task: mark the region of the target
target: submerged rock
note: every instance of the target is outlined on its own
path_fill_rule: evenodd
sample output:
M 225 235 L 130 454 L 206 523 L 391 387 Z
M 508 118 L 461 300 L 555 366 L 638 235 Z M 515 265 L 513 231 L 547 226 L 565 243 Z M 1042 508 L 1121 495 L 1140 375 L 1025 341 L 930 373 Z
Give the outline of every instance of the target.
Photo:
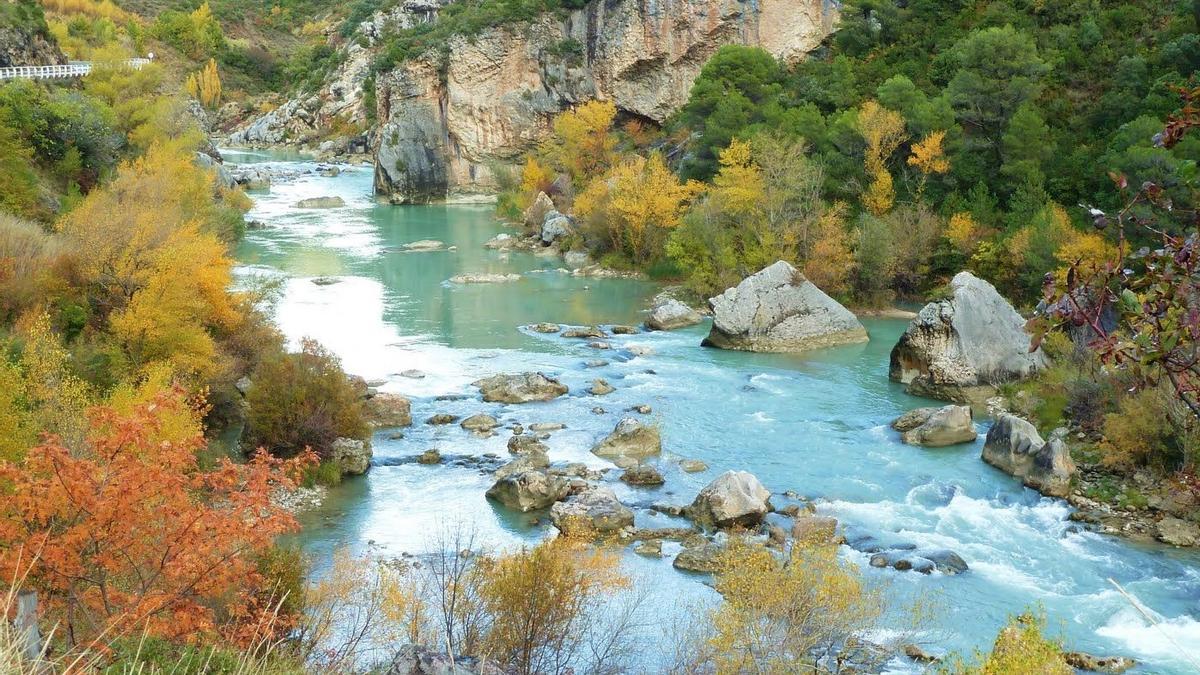
M 437 426 L 451 424 L 459 420 L 459 416 L 447 413 L 439 413 L 430 417 L 426 420 L 426 424 Z
M 610 385 L 604 378 L 599 378 L 594 381 L 589 389 L 589 393 L 596 396 L 601 396 L 606 395 L 615 391 L 615 388 Z
M 522 277 L 520 274 L 512 273 L 507 274 L 495 273 L 466 273 L 450 277 L 449 282 L 456 284 L 476 284 L 499 283 L 506 283 L 520 281 Z
M 703 461 L 696 459 L 683 459 L 679 461 L 679 465 L 682 471 L 686 473 L 696 473 L 708 470 L 708 465 Z
M 517 374 L 499 374 L 476 381 L 472 384 L 480 389 L 484 401 L 506 403 L 523 403 L 535 401 L 548 401 L 568 393 L 568 388 L 557 380 L 540 373 L 528 372 Z
M 1031 337 L 1024 329 L 1025 321 L 991 284 L 964 271 L 956 275 L 951 283 L 952 298 L 928 303 L 909 326 L 891 352 L 889 374 L 891 379 L 906 384 L 910 393 L 957 401 L 982 400 L 993 394 L 997 385 L 1029 376 L 1045 367 L 1046 361 L 1040 349 L 1030 353 Z
M 701 490 L 688 509 L 688 515 L 697 524 L 707 527 L 727 528 L 737 526 L 750 528 L 757 526 L 771 509 L 769 501 L 770 494 L 754 475 L 745 471 L 727 471 Z
M 1065 652 L 1063 656 L 1068 665 L 1078 670 L 1112 674 L 1120 674 L 1136 666 L 1138 662 L 1131 658 L 1120 656 L 1098 656 L 1081 652 Z
M 560 324 L 550 323 L 537 323 L 529 326 L 530 330 L 538 333 L 549 334 L 559 333 L 561 329 Z
M 407 243 L 401 246 L 401 250 L 412 252 L 435 251 L 445 249 L 446 247 L 445 243 L 439 240 L 426 239 L 424 240 L 419 240 Z
M 493 416 L 486 414 L 477 414 L 464 419 L 459 425 L 465 430 L 482 433 L 490 432 L 500 425 L 499 421 Z
M 358 475 L 365 474 L 369 468 L 373 453 L 370 443 L 361 439 L 337 438 L 333 443 L 330 449 L 330 456 L 340 467 L 344 474 Z
M 587 490 L 564 501 L 556 503 L 551 508 L 551 522 L 566 536 L 595 536 L 615 533 L 625 528 L 634 526 L 634 512 L 619 501 L 611 489 L 604 487 L 595 487 Z
M 534 436 L 526 435 L 514 435 L 507 441 L 507 448 L 510 453 L 516 455 L 521 455 L 538 452 L 543 453 L 548 452 L 548 447 Z
M 736 286 L 709 300 L 713 313 L 713 328 L 703 344 L 724 349 L 764 352 L 793 352 L 850 343 L 865 342 L 868 338 L 866 331 L 855 315 L 820 290 L 791 265 L 784 261 L 779 261 L 744 279 Z
M 345 201 L 339 196 L 322 196 L 324 197 L 305 198 L 294 203 L 294 208 L 307 209 L 314 209 L 337 208 L 345 206 Z
M 658 296 L 655 300 L 645 324 L 647 329 L 655 331 L 663 331 L 674 330 L 698 324 L 703 320 L 701 314 L 676 299 L 664 296 Z
M 513 475 L 508 475 L 501 478 L 487 491 L 486 496 L 499 502 L 509 508 L 523 512 L 545 508 L 565 497 L 569 491 L 569 481 L 563 477 L 549 474 L 539 471 L 531 470 Z
M 652 466 L 644 464 L 639 464 L 628 469 L 620 476 L 620 480 L 628 484 L 638 486 L 655 486 L 664 484 L 665 480 L 660 472 Z
M 982 459 L 989 464 L 1022 480 L 1023 484 L 1049 496 L 1065 497 L 1069 494 L 1071 479 L 1076 469 L 1066 445 L 1057 435 L 1048 442 L 1043 441 L 1035 427 L 1025 420 L 1010 414 L 1002 414 L 988 432 L 982 452 Z
M 600 457 L 611 460 L 638 460 L 661 454 L 661 436 L 657 427 L 644 424 L 633 418 L 625 418 L 618 423 L 612 432 L 593 447 L 590 452 Z
M 904 414 L 893 422 L 892 427 L 901 432 L 901 439 L 904 443 L 929 447 L 940 447 L 971 442 L 976 439 L 977 433 L 974 427 L 972 409 L 968 406 L 948 405 L 940 408 L 935 407 L 919 408 Z

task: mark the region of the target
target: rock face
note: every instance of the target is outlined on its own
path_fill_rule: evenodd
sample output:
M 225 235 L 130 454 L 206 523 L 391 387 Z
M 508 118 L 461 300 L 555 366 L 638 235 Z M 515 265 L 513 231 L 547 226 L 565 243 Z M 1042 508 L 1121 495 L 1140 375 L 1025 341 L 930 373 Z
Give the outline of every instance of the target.
M 360 475 L 366 473 L 369 468 L 373 453 L 370 443 L 360 439 L 338 438 L 333 442 L 330 452 L 331 457 L 341 468 L 343 473 L 347 474 Z
M 920 408 L 906 413 L 893 422 L 892 427 L 901 432 L 901 439 L 904 443 L 929 447 L 939 447 L 971 442 L 978 436 L 974 426 L 972 412 L 970 406 L 949 405 L 939 408 Z
M 1031 338 L 1024 328 L 1025 321 L 992 285 L 964 271 L 957 274 L 951 282 L 952 298 L 927 304 L 909 326 L 891 352 L 889 374 L 892 380 L 906 384 L 910 393 L 957 401 L 981 400 L 994 393 L 996 385 L 1026 377 L 1045 367 L 1046 361 L 1040 350 L 1030 353 Z
M 673 330 L 699 324 L 702 320 L 702 315 L 675 298 L 660 296 L 656 298 L 645 324 L 648 330 L 662 331 Z
M 713 327 L 704 344 L 725 349 L 766 352 L 792 352 L 835 345 L 868 341 L 867 333 L 855 315 L 824 293 L 787 262 L 778 261 L 744 280 L 708 302 L 713 312 Z
M 43 19 L 22 21 L 6 15 L 3 25 L 0 25 L 0 67 L 67 64 L 67 59 L 54 39 L 50 34 Z M 34 9 L 22 7 L 20 3 L 7 3 L 13 14 L 34 14 Z
M 523 403 L 535 401 L 548 401 L 568 393 L 568 388 L 557 380 L 538 373 L 529 372 L 518 374 L 498 374 L 472 383 L 481 390 L 484 401 L 506 403 Z
M 540 16 L 519 26 L 495 26 L 471 36 L 453 36 L 444 47 L 450 55 L 444 63 L 437 49 L 376 76 L 377 119 L 382 122 L 376 140 L 376 192 L 395 203 L 410 203 L 494 193 L 496 183 L 491 166 L 515 163 L 548 134 L 551 116 L 578 103 L 597 98 L 612 101 L 620 111 L 661 123 L 684 103 L 703 64 L 721 45 L 737 43 L 760 46 L 786 62 L 793 62 L 818 45 L 832 29 L 836 16 L 833 4 L 817 0 L 672 0 L 654 5 L 635 0 L 594 1 L 577 10 Z
M 703 489 L 688 508 L 688 515 L 700 525 L 724 528 L 737 526 L 753 527 L 759 524 L 771 509 L 769 501 L 770 494 L 754 475 L 744 471 L 727 471 Z
M 512 475 L 507 475 L 501 478 L 486 492 L 486 496 L 499 502 L 508 508 L 524 512 L 545 508 L 566 496 L 569 489 L 569 483 L 565 478 L 534 470 L 530 470 Z
M 1050 496 L 1065 497 L 1069 494 L 1071 478 L 1076 469 L 1065 443 L 1057 435 L 1048 442 L 1044 441 L 1032 424 L 1014 415 L 1002 414 L 988 432 L 982 454 L 982 459 L 989 464 L 1022 480 L 1023 484 Z
M 564 534 L 570 536 L 591 536 L 611 534 L 634 525 L 634 512 L 619 501 L 611 489 L 604 487 L 594 487 L 574 496 L 566 501 L 555 503 L 551 508 L 551 521 Z
M 595 445 L 590 451 L 597 456 L 613 461 L 619 465 L 626 463 L 631 466 L 639 460 L 661 454 L 661 435 L 656 427 L 642 423 L 632 418 L 625 418 L 620 421 L 611 433 Z

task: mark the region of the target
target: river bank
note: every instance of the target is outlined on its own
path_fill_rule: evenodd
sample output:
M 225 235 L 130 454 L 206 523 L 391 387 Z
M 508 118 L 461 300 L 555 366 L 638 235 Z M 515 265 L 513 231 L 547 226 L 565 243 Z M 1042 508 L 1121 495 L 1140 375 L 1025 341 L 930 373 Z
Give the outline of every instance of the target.
M 413 399 L 413 427 L 374 435 L 376 464 L 368 474 L 331 489 L 323 505 L 302 515 L 306 529 L 298 540 L 320 566 L 342 545 L 383 556 L 420 555 L 439 526 L 455 519 L 469 524 L 488 545 L 511 546 L 538 540 L 553 531 L 542 518 L 509 512 L 483 497 L 493 478 L 471 463 L 421 464 L 408 459 L 436 447 L 444 457 L 506 456 L 507 433 L 481 438 L 454 425 L 423 425 L 432 416 L 490 414 L 504 424 L 563 423 L 547 440 L 551 461 L 612 469 L 588 450 L 633 406 L 648 405 L 663 437 L 663 487 L 639 488 L 612 481 L 613 492 L 634 508 L 638 527 L 671 527 L 677 520 L 650 507 L 657 501 L 686 502 L 725 469 L 750 470 L 777 496 L 792 491 L 843 523 L 849 538 L 871 536 L 886 544 L 953 549 L 970 565 L 966 574 L 925 576 L 869 567 L 870 554 L 845 546 L 842 555 L 860 564 L 870 578 L 888 582 L 898 599 L 937 596 L 945 607 L 932 631 L 938 652 L 984 647 L 1008 615 L 1040 602 L 1073 649 L 1133 655 L 1151 672 L 1187 672 L 1167 639 L 1145 622 L 1105 580 L 1112 576 L 1163 616 L 1163 628 L 1176 642 L 1200 648 L 1200 627 L 1192 600 L 1200 591 L 1195 555 L 1159 546 L 1134 545 L 1083 529 L 1068 518 L 1072 510 L 1064 501 L 1043 498 L 979 461 L 980 443 L 935 450 L 904 446 L 886 425 L 899 414 L 929 402 L 907 395 L 886 377 L 888 352 L 906 323 L 903 319 L 865 319 L 871 342 L 799 356 L 734 353 L 700 348 L 707 324 L 674 332 L 610 336 L 610 350 L 524 327 L 545 321 L 573 326 L 640 324 L 659 285 L 638 279 L 594 279 L 562 273 L 560 260 L 483 247 L 504 230 L 486 206 L 387 207 L 374 203 L 367 167 L 351 167 L 334 178 L 311 173 L 257 194 L 250 217 L 268 226 L 250 233 L 238 252 L 242 273 L 280 277 L 284 291 L 275 319 L 290 340 L 312 335 L 341 356 L 346 369 Z M 657 614 L 666 614 L 682 600 L 712 597 L 703 580 L 670 568 L 679 546 L 665 543 L 661 559 L 624 554 L 621 564 L 648 583 Z M 533 370 L 552 373 L 572 392 L 552 402 L 514 406 L 482 403 L 470 382 L 494 373 Z M 497 284 L 455 284 L 450 279 L 461 274 L 517 274 L 519 281 Z M 341 196 L 345 207 L 303 211 L 292 204 L 314 196 Z M 443 241 L 443 251 L 407 252 L 403 245 L 429 238 Z M 693 474 L 678 468 L 679 458 L 701 459 L 710 470 Z M 597 376 L 616 390 L 600 398 L 586 393 Z M 229 154 L 230 161 L 280 161 L 280 157 Z

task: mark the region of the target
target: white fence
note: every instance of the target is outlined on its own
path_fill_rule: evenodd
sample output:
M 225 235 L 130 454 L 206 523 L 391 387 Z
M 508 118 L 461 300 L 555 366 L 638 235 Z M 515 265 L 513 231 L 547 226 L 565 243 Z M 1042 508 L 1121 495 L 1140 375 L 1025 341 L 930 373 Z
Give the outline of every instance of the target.
M 57 65 L 25 66 L 17 66 L 0 68 L 0 81 L 14 79 L 55 79 L 81 77 L 85 76 L 91 72 L 93 66 L 91 62 L 74 61 L 67 64 Z M 135 58 L 125 62 L 125 67 L 137 70 L 150 63 L 150 59 L 142 58 Z

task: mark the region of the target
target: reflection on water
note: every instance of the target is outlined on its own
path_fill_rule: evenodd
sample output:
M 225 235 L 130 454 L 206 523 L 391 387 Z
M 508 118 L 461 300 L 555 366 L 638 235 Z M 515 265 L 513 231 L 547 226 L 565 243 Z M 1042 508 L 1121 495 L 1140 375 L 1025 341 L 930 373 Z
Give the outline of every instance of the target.
M 1068 521 L 1065 503 L 1040 497 L 979 460 L 979 444 L 931 451 L 902 445 L 886 424 L 899 413 L 925 403 L 886 380 L 888 353 L 905 324 L 892 320 L 866 321 L 872 342 L 799 356 L 746 354 L 699 348 L 706 328 L 613 337 L 611 350 L 594 350 L 586 342 L 522 331 L 520 325 L 546 321 L 579 325 L 639 322 L 654 285 L 636 281 L 580 279 L 561 272 L 559 259 L 483 249 L 482 244 L 503 229 L 486 206 L 390 207 L 372 202 L 370 167 L 357 167 L 333 179 L 309 175 L 257 196 L 251 216 L 269 227 L 251 232 L 238 252 L 243 274 L 287 275 L 277 319 L 288 338 L 314 337 L 339 354 L 350 372 L 388 381 L 382 388 L 412 396 L 415 425 L 393 440 L 389 430 L 375 435 L 375 454 L 384 464 L 334 490 L 324 507 L 304 516 L 303 544 L 320 564 L 336 546 L 371 547 L 385 555 L 421 552 L 438 526 L 450 519 L 466 522 L 489 544 L 512 545 L 546 536 L 550 528 L 535 515 L 511 514 L 484 499 L 491 479 L 474 467 L 385 463 L 436 447 L 445 455 L 506 454 L 507 431 L 488 439 L 471 436 L 455 425 L 432 427 L 421 422 L 433 413 L 491 413 L 505 423 L 562 422 L 569 425 L 548 440 L 554 462 L 580 461 L 599 468 L 612 466 L 587 452 L 633 405 L 648 404 L 663 432 L 665 486 L 649 489 L 611 483 L 618 496 L 634 506 L 659 501 L 686 503 L 707 482 L 726 469 L 752 470 L 773 493 L 790 490 L 821 500 L 820 510 L 840 518 L 850 533 L 869 535 L 885 542 L 954 549 L 972 568 L 960 576 L 903 574 L 866 567 L 866 555 L 844 549 L 871 576 L 888 579 L 899 596 L 938 596 L 941 612 L 936 621 L 946 649 L 985 647 L 1008 616 L 1040 602 L 1072 648 L 1142 658 L 1146 672 L 1188 672 L 1172 643 L 1200 652 L 1200 573 L 1196 554 L 1138 545 L 1078 530 Z M 483 404 L 469 382 L 495 372 L 538 370 L 560 377 L 572 393 L 553 402 L 518 406 Z M 651 580 L 657 615 L 666 615 L 684 599 L 712 594 L 699 578 L 674 572 L 669 560 L 628 555 L 622 564 Z M 1161 629 L 1151 628 L 1106 582 L 1111 576 L 1164 617 Z M 521 273 L 521 282 L 456 286 L 446 281 L 457 273 Z M 290 206 L 301 197 L 343 196 L 346 208 L 302 211 Z M 414 253 L 395 252 L 403 243 L 436 238 L 457 250 Z M 585 390 L 595 377 L 605 377 L 617 390 L 606 397 L 590 397 Z M 675 463 L 680 457 L 702 458 L 712 469 L 687 475 Z M 639 525 L 670 526 L 672 519 L 640 510 Z M 421 370 L 420 380 L 399 374 Z M 631 346 L 651 350 L 635 357 Z M 317 276 L 337 282 L 318 286 Z

